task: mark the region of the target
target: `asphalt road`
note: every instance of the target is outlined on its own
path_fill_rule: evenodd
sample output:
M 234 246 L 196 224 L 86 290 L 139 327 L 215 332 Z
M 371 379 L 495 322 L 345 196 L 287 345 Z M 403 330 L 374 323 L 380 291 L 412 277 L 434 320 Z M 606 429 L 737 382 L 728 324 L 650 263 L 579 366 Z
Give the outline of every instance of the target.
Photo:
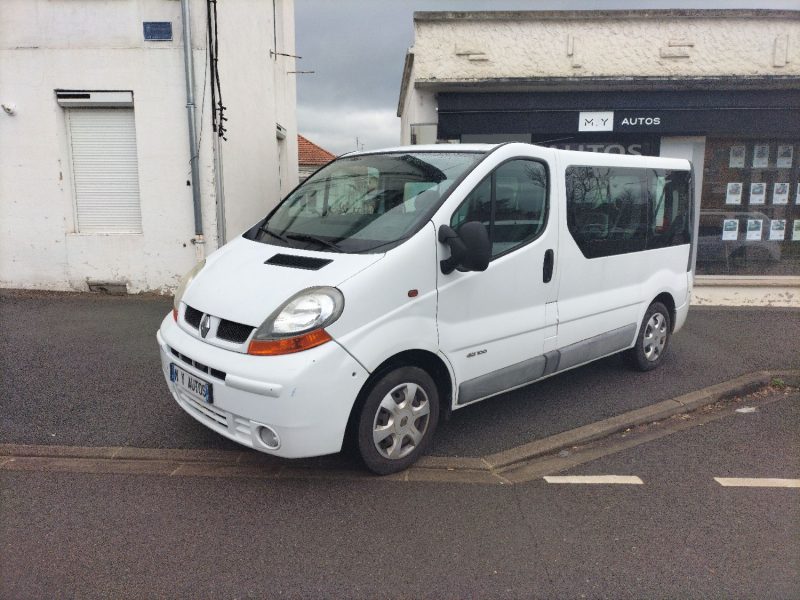
M 800 594 L 800 489 L 720 487 L 713 477 L 800 477 L 800 454 L 795 433 L 800 429 L 800 394 L 794 393 L 749 414 L 734 414 L 574 468 L 563 474 L 639 476 L 643 485 L 558 485 L 539 480 L 514 486 L 394 482 L 373 478 L 354 480 L 257 480 L 236 478 L 99 475 L 0 471 L 0 598 L 292 598 L 656 598 L 798 598 Z
M 164 448 L 239 448 L 188 417 L 173 401 L 162 378 L 154 334 L 162 318 L 170 309 L 170 300 L 159 297 L 116 297 L 81 294 L 25 293 L 0 291 L 0 392 L 4 409 L 0 417 L 0 442 L 94 446 L 122 446 Z M 438 431 L 430 454 L 453 456 L 480 456 L 561 432 L 764 368 L 796 368 L 800 363 L 800 311 L 791 309 L 747 308 L 692 308 L 685 328 L 676 335 L 662 368 L 643 374 L 628 369 L 619 357 L 612 357 L 458 411 Z

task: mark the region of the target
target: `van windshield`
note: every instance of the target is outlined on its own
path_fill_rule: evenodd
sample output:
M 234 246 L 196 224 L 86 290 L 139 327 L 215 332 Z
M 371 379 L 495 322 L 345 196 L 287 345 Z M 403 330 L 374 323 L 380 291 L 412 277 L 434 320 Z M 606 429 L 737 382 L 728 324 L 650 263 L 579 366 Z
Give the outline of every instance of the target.
M 266 243 L 305 249 L 348 252 L 384 251 L 394 243 L 402 241 L 417 231 L 432 215 L 444 195 L 483 157 L 483 152 L 432 152 L 371 154 L 340 158 L 317 172 L 289 195 L 263 222 L 246 234 L 247 238 Z

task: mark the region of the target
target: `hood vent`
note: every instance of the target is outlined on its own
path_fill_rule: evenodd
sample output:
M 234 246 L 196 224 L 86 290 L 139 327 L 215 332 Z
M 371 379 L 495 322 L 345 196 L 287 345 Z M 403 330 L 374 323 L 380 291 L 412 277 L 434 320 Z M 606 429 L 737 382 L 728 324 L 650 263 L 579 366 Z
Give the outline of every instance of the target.
M 283 254 L 277 254 L 268 259 L 264 264 L 309 270 L 318 270 L 332 262 L 332 260 L 304 256 Z

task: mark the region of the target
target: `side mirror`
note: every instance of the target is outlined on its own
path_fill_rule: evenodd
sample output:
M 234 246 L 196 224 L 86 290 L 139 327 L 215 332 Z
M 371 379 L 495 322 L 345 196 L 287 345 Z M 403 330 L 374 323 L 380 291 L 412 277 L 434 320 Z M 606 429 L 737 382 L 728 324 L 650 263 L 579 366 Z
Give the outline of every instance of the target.
M 457 232 L 447 225 L 443 225 L 439 228 L 438 237 L 440 242 L 449 245 L 451 252 L 450 257 L 439 262 L 443 274 L 448 274 L 457 268 L 467 271 L 486 271 L 491 258 L 491 242 L 486 227 L 480 222 L 472 221 L 463 224 Z

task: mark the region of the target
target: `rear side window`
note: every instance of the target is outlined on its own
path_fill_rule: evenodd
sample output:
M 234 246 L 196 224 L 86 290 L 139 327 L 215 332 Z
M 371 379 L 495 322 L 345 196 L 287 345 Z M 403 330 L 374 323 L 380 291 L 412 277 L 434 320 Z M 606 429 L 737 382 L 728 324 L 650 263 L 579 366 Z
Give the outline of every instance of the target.
M 690 172 L 680 171 L 650 170 L 648 193 L 648 200 L 652 216 L 648 232 L 647 249 L 687 244 L 691 242 L 691 213 L 689 188 L 690 184 Z
M 689 172 L 631 168 L 571 166 L 566 170 L 567 212 L 568 229 L 587 259 L 690 243 Z
M 499 256 L 529 242 L 538 237 L 545 227 L 547 214 L 547 171 L 543 164 L 537 161 L 520 159 L 510 161 L 501 165 L 472 190 L 452 216 L 450 225 L 457 231 L 467 221 L 481 221 L 487 228 L 492 244 L 492 257 Z

